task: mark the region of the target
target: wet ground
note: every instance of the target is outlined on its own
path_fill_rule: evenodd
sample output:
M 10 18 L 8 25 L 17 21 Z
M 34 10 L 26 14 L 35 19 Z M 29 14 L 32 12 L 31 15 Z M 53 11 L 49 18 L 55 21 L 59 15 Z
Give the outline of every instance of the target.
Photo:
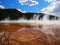
M 0 23 L 0 45 L 60 45 L 60 24 L 55 24 L 47 25 L 37 24 L 29 23 L 31 24 L 23 23 L 14 23 L 16 24 L 12 23 L 8 24 L 7 23 L 3 24 L 5 23 Z

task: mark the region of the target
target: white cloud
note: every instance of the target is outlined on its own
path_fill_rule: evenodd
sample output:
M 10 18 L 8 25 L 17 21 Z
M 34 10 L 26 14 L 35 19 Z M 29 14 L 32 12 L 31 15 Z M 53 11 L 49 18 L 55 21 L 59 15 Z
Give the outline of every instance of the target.
M 57 0 L 46 0 L 44 1 L 51 2 L 55 2 Z
M 4 9 L 4 6 L 0 5 L 0 9 Z
M 56 15 L 56 16 L 60 16 L 60 1 L 58 1 L 50 3 L 50 5 L 46 7 L 41 10 L 43 13 Z
M 22 5 L 26 5 L 30 6 L 37 5 L 39 3 L 37 1 L 31 0 L 19 0 L 19 3 Z
M 22 11 L 21 9 L 16 9 L 19 11 L 23 13 L 26 13 L 26 11 Z

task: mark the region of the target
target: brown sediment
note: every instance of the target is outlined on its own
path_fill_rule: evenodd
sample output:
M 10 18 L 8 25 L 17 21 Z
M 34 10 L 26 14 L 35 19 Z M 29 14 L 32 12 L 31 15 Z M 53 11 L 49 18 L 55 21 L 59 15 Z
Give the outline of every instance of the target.
M 34 28 L 35 24 L 31 23 L 32 24 L 28 23 L 30 24 L 26 23 L 28 24 L 24 23 L 0 23 L 0 33 L 2 31 L 13 32 L 17 31 L 22 28 Z M 38 26 L 38 28 L 42 28 L 42 25 L 40 24 L 36 26 Z
M 46 25 L 43 28 L 41 24 L 37 24 L 36 26 L 34 23 L 30 23 L 28 24 L 28 23 L 0 23 L 0 45 L 60 45 L 60 25 L 59 24 Z M 2 34 L 3 31 L 5 31 L 5 33 Z M 40 28 L 39 30 L 38 28 Z M 37 26 L 37 27 L 34 27 Z M 35 28 L 33 29 L 33 28 Z M 21 30 L 21 31 L 20 30 Z M 1 34 L 2 34 L 2 35 Z
M 7 32 L 5 33 L 5 36 L 2 37 L 1 40 L 3 42 L 2 44 L 4 44 L 4 45 L 10 45 L 11 44 L 11 45 L 48 45 L 48 43 L 47 43 L 47 38 L 46 35 L 42 32 L 38 30 L 35 29 L 29 29 L 29 28 L 25 30 L 23 30 L 18 32 L 12 32 L 12 33 L 9 32 L 9 33 Z M 8 38 L 8 37 L 10 37 Z M 6 40 L 6 39 L 8 39 Z M 9 36 L 10 35 L 10 36 Z M 7 36 L 8 36 L 8 37 Z M 6 38 L 5 37 L 6 37 Z M 4 38 L 4 39 L 3 39 Z M 5 41 L 5 42 L 4 41 Z M 1 43 L 1 42 L 0 42 Z

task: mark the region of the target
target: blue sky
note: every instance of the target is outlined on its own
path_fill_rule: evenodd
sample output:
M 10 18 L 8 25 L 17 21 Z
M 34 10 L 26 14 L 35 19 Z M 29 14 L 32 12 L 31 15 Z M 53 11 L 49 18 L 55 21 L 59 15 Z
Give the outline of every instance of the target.
M 35 13 L 40 12 L 41 12 L 49 14 L 52 14 L 58 16 L 56 15 L 60 16 L 60 0 L 0 0 L 0 8 L 8 9 L 9 8 L 15 8 L 21 11 L 22 12 L 37 12 Z
M 3 5 L 6 9 L 10 8 L 14 8 L 19 9 L 23 11 L 30 12 L 40 12 L 42 8 L 46 7 L 46 5 L 47 7 L 49 3 L 47 2 L 44 1 L 46 0 L 33 0 L 39 3 L 37 4 L 32 6 L 26 5 L 21 5 L 19 2 L 19 0 L 0 0 L 0 5 Z

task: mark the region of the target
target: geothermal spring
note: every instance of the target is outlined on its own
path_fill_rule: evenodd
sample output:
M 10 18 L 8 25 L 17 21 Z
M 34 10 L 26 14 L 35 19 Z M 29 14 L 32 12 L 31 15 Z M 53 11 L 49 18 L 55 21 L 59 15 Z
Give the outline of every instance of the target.
M 27 18 L 22 17 L 17 20 L 9 20 L 9 17 L 5 18 L 4 20 L 0 21 L 0 45 L 60 45 L 60 19 L 56 20 L 56 18 L 53 19 L 55 20 L 49 20 L 48 16 L 50 15 L 44 15 L 42 19 L 43 20 L 38 20 L 39 16 L 39 15 L 34 14 L 33 18 L 32 18 L 29 20 L 25 19 Z
M 55 24 L 59 24 L 60 22 L 60 18 L 59 16 L 57 20 L 55 16 L 54 19 L 50 20 L 49 21 L 49 16 L 50 15 L 46 14 L 41 18 L 43 19 L 39 19 L 39 15 L 34 14 L 34 16 L 29 20 L 25 19 L 27 18 L 22 17 L 17 20 L 9 20 L 9 17 L 5 18 L 4 20 L 0 21 L 0 23 L 33 23 L 38 24 L 39 23 L 44 25 Z

